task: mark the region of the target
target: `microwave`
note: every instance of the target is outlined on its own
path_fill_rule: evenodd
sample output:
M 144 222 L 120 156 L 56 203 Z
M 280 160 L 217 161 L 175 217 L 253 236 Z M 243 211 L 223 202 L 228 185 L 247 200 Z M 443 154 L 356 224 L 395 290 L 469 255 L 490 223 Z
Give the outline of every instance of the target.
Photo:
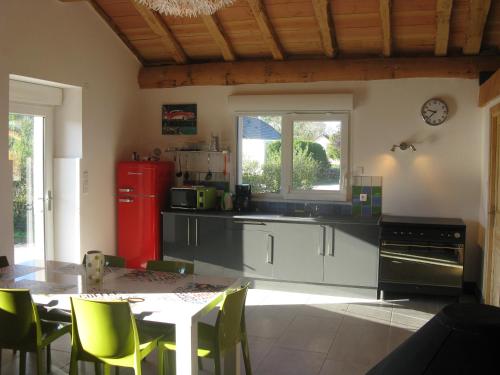
M 188 187 L 171 188 L 170 192 L 171 196 L 171 208 L 178 209 L 205 210 L 215 209 L 216 201 L 216 195 L 217 195 L 215 187 L 197 186 Z

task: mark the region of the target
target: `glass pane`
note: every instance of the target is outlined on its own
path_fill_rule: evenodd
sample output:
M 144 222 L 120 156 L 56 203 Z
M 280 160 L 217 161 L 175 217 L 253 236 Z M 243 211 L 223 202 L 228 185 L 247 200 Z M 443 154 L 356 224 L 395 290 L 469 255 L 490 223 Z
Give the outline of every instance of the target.
M 341 152 L 341 121 L 294 121 L 293 126 L 293 161 L 292 184 L 293 190 L 315 190 L 340 191 L 340 178 L 341 172 L 340 168 Z
M 281 116 L 241 116 L 240 120 L 242 135 L 242 144 L 240 145 L 242 154 L 242 183 L 251 184 L 253 193 L 277 193 L 280 191 L 281 179 Z
M 15 257 L 15 264 L 34 259 L 43 259 L 44 228 L 43 215 L 43 200 L 38 198 L 43 198 L 43 117 L 10 113 L 9 118 L 9 158 L 12 162 L 13 174 L 13 210 Z

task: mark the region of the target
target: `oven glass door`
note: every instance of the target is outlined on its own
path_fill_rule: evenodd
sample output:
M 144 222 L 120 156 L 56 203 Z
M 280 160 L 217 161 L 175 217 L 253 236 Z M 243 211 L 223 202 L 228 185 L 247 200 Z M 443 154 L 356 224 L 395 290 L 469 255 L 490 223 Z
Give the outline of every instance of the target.
M 464 249 L 463 245 L 445 245 L 437 243 L 406 243 L 394 241 L 382 241 L 380 251 L 380 281 L 404 284 L 411 284 L 435 286 L 462 287 L 463 262 L 463 253 Z

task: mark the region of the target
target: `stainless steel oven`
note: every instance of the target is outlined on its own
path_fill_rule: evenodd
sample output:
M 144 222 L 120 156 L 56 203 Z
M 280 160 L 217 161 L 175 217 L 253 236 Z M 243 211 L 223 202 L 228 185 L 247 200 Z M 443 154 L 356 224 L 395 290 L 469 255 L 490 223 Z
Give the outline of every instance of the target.
M 381 220 L 379 276 L 379 290 L 383 296 L 383 291 L 412 292 L 459 295 L 462 291 L 465 244 L 465 225 L 460 219 L 411 218 L 384 216 Z

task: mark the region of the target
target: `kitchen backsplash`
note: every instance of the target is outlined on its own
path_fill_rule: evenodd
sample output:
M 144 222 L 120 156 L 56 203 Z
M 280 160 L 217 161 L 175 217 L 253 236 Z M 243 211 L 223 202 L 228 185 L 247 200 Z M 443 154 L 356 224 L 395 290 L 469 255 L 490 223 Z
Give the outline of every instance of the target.
M 382 211 L 382 177 L 376 176 L 354 176 L 352 182 L 352 202 L 281 202 L 256 200 L 252 201 L 252 209 L 259 212 L 294 215 L 295 214 L 307 216 L 359 216 L 368 217 L 381 215 Z M 366 200 L 361 200 L 360 194 L 366 194 Z
M 352 193 L 352 216 L 362 216 L 367 217 L 380 215 L 382 211 L 382 177 L 378 176 L 354 176 L 352 180 L 352 185 L 351 189 Z

